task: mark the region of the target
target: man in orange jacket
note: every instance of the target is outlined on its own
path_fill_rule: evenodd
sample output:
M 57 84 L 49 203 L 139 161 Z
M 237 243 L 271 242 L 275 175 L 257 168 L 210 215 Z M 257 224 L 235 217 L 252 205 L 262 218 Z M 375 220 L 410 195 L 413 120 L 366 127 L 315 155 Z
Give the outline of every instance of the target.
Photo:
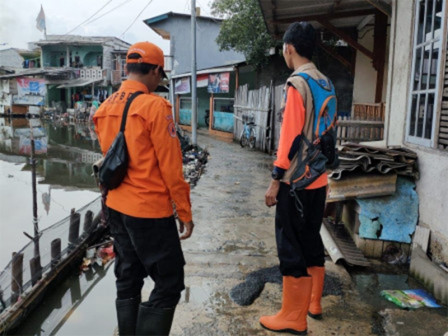
M 119 335 L 169 335 L 175 308 L 180 299 L 181 292 L 184 288 L 184 268 L 185 263 L 179 239 L 186 239 L 191 236 L 194 227 L 191 210 L 189 185 L 183 180 L 182 155 L 169 102 L 153 93 L 164 75 L 164 55 L 160 48 L 150 42 L 139 42 L 129 48 L 126 59 L 128 79 L 122 83 L 121 87 L 104 102 L 96 112 L 93 119 L 103 154 L 107 152 L 120 128 L 121 119 L 126 102 L 132 93 L 139 91 L 143 93 L 135 98 L 129 108 L 125 130 L 129 159 L 127 175 L 119 187 L 108 192 L 106 205 L 109 209 L 109 221 L 111 233 L 114 239 L 116 287 L 117 291 L 116 307 Z M 148 301 L 141 303 L 141 290 L 145 279 L 149 275 L 155 284 Z M 179 237 L 173 212 L 174 205 L 181 224 L 179 230 L 183 235 Z
M 297 22 L 290 25 L 284 35 L 283 56 L 288 67 L 295 72 L 286 80 L 283 118 L 278 149 L 271 182 L 265 195 L 265 202 L 268 207 L 276 205 L 275 227 L 278 255 L 280 262 L 280 270 L 283 276 L 283 296 L 282 309 L 275 316 L 264 316 L 260 318 L 261 325 L 267 329 L 275 331 L 284 331 L 299 335 L 307 335 L 307 315 L 320 320 L 322 311 L 320 303 L 324 281 L 324 248 L 320 233 L 326 197 L 327 174 L 324 173 L 303 190 L 295 192 L 302 205 L 301 209 L 297 209 L 296 198 L 291 196 L 290 177 L 295 167 L 299 153 L 299 145 L 303 135 L 312 140 L 314 110 L 312 94 L 306 80 L 296 74 L 305 73 L 317 81 L 323 87 L 329 88 L 331 84 L 327 77 L 320 72 L 311 61 L 315 43 L 314 28 L 307 22 Z

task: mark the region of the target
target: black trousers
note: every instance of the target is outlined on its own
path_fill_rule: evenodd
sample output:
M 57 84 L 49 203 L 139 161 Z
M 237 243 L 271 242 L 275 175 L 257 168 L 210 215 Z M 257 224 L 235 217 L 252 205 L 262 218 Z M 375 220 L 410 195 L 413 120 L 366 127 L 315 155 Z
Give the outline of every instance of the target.
M 278 255 L 280 262 L 280 270 L 283 276 L 291 276 L 298 277 L 307 276 L 307 267 L 318 266 L 323 266 L 325 261 L 324 248 L 320 234 L 320 230 L 322 223 L 326 197 L 326 187 L 308 190 L 303 190 L 296 192 L 303 206 L 303 216 L 300 215 L 295 204 L 295 199 L 290 193 L 290 186 L 281 182 L 277 199 L 275 223 L 275 227 Z
M 109 224 L 114 241 L 116 286 L 118 299 L 128 299 L 141 295 L 145 277 L 150 276 L 155 284 L 148 301 L 144 303 L 147 307 L 168 308 L 175 307 L 180 299 L 181 293 L 184 288 L 184 268 L 185 262 L 174 217 L 156 219 L 140 218 L 125 215 L 110 208 Z

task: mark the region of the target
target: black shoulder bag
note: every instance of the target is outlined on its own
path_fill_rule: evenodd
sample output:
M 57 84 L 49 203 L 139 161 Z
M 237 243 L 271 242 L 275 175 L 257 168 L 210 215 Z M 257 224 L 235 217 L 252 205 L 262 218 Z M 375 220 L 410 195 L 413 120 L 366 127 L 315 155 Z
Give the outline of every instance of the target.
M 97 171 L 100 185 L 108 190 L 116 189 L 120 185 L 127 173 L 128 163 L 128 152 L 124 133 L 128 111 L 131 103 L 137 96 L 144 92 L 137 91 L 130 96 L 126 103 L 122 117 L 120 129 L 118 133 L 103 159 L 102 159 L 94 165 L 94 172 Z

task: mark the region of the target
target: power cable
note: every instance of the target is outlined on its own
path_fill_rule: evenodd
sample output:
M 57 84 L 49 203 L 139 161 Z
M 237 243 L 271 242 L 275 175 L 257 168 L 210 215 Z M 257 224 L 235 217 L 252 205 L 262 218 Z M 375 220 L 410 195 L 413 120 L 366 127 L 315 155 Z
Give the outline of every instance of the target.
M 91 19 L 104 8 L 111 2 L 114 0 L 110 0 L 98 10 L 92 15 L 80 24 L 70 31 L 65 34 L 66 35 L 67 35 L 74 31 L 84 24 L 85 23 Z
M 128 31 L 137 20 L 139 17 L 147 7 L 151 4 L 153 0 L 150 0 L 146 5 L 135 18 L 133 21 L 120 36 L 120 38 L 123 38 L 125 33 Z
M 94 22 L 101 18 L 110 13 L 116 9 L 132 1 L 133 0 L 127 0 L 118 5 L 113 8 L 100 16 L 89 21 L 85 24 L 89 24 Z

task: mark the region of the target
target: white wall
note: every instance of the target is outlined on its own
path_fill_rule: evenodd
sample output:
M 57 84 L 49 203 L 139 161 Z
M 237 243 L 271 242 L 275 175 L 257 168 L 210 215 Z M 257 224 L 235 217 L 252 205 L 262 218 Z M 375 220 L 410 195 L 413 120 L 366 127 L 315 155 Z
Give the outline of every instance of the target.
M 359 51 L 357 51 L 356 56 L 355 73 L 353 95 L 353 103 L 375 103 L 377 72 L 373 67 L 372 60 Z M 358 32 L 358 42 L 369 50 L 373 52 L 374 39 L 373 28 L 374 19 L 373 18 L 369 25 L 366 26 Z M 388 51 L 388 47 L 390 38 L 389 28 L 387 31 L 386 56 L 383 87 L 382 100 L 385 101 L 387 89 L 388 57 L 387 59 Z
M 356 59 L 353 96 L 353 103 L 375 103 L 375 93 L 377 72 L 375 70 L 372 65 L 372 60 L 358 50 L 356 53 Z M 369 50 L 373 51 L 373 26 L 365 26 L 359 33 L 359 37 L 358 42 Z
M 386 145 L 399 145 L 407 147 L 416 152 L 418 156 L 419 168 L 421 177 L 416 183 L 420 202 L 419 209 L 419 224 L 431 229 L 431 249 L 434 259 L 448 261 L 448 151 L 439 150 L 411 144 L 405 141 L 406 119 L 408 107 L 409 85 L 412 63 L 412 46 L 414 26 L 414 1 L 393 1 L 394 6 L 391 29 L 391 50 L 389 59 L 391 66 L 388 81 L 389 88 L 387 96 L 386 113 Z
M 23 59 L 16 50 L 11 48 L 12 49 L 1 50 L 0 53 L 0 66 L 4 66 L 16 68 L 23 68 Z

